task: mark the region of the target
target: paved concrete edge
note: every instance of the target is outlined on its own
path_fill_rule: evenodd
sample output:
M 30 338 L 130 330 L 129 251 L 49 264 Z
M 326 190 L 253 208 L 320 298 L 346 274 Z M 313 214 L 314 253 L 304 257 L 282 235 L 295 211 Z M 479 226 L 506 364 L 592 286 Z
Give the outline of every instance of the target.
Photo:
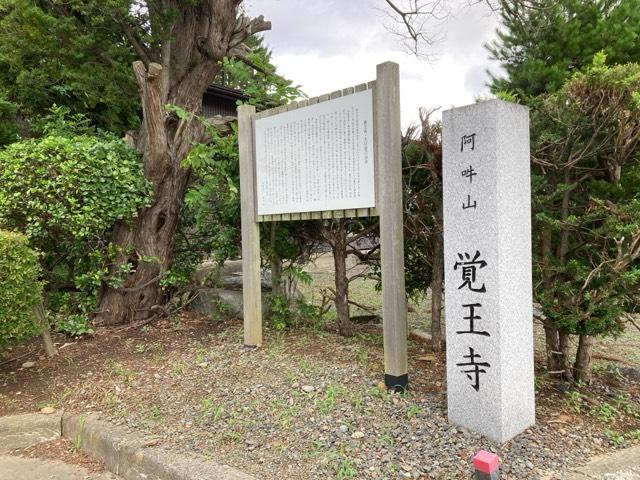
M 2 445 L 0 445 L 0 451 L 7 451 L 19 448 L 24 448 L 34 444 L 52 440 L 58 438 L 61 433 L 61 424 L 62 412 L 50 414 L 43 414 L 39 413 L 18 415 L 4 417 L 0 417 L 0 438 L 2 438 Z
M 146 447 L 147 442 L 142 436 L 127 432 L 123 429 L 101 420 L 94 416 L 64 414 L 62 418 L 62 435 L 76 444 L 87 454 L 103 462 L 110 471 L 128 480 L 249 480 L 257 479 L 232 467 L 185 457 L 157 447 Z
M 587 464 L 577 468 L 572 471 L 566 476 L 564 480 L 599 480 L 607 476 L 619 474 L 621 478 L 628 478 L 623 476 L 626 472 L 640 468 L 640 446 L 633 446 L 613 453 L 605 454 L 591 458 Z
M 593 458 L 584 466 L 575 470 L 580 473 L 589 476 L 599 477 L 608 473 L 613 473 L 640 467 L 640 445 L 620 450 L 613 454 L 602 455 Z

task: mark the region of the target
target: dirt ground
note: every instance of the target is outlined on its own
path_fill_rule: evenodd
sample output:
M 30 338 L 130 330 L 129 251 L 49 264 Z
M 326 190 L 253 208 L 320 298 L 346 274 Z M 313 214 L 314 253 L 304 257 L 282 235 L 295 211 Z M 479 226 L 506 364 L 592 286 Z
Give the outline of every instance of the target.
M 619 364 L 639 365 L 640 335 L 630 331 L 620 339 L 599 341 L 593 385 L 580 387 L 562 384 L 539 369 L 536 373 L 537 424 L 503 446 L 447 423 L 444 355 L 431 353 L 425 342 L 409 341 L 410 389 L 406 394 L 388 393 L 380 383 L 384 375 L 381 331 L 372 325 L 359 325 L 357 336 L 348 339 L 335 335 L 332 322 L 303 326 L 290 332 L 278 333 L 266 325 L 264 347 L 250 350 L 242 345 L 242 322 L 236 319 L 211 319 L 198 314 L 186 312 L 138 328 L 97 328 L 94 336 L 75 340 L 56 334 L 59 356 L 47 360 L 37 340 L 5 352 L 0 360 L 0 415 L 35 411 L 47 405 L 80 413 L 92 412 L 121 425 L 146 433 L 162 446 L 226 463 L 268 480 L 371 478 L 456 479 L 469 478 L 471 456 L 481 448 L 497 451 L 503 462 L 503 479 L 561 479 L 566 471 L 592 456 L 640 443 L 640 385 L 620 376 Z M 372 280 L 359 280 L 352 290 L 352 298 L 364 305 L 380 308 Z M 318 298 L 318 289 L 331 278 L 326 262 L 309 269 L 314 279 L 313 290 L 304 291 L 308 298 Z M 415 305 L 412 324 L 428 330 L 428 301 Z M 545 355 L 539 344 L 535 364 L 541 366 Z M 36 365 L 22 367 L 28 360 Z

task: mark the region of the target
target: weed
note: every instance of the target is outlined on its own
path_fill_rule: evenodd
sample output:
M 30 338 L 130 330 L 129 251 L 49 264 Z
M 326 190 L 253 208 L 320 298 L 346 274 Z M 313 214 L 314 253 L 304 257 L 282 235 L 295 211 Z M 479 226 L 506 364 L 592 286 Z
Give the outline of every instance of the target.
M 198 364 L 205 362 L 208 353 L 208 349 L 205 346 L 201 345 L 197 345 L 196 348 L 196 354 L 195 363 Z
M 153 403 L 150 409 L 150 416 L 149 414 L 150 419 L 155 421 L 159 420 L 162 416 L 159 406 Z
M 347 457 L 345 453 L 343 447 L 337 452 L 332 452 L 329 456 L 333 464 L 337 480 L 346 480 L 356 478 L 357 471 L 354 462 Z
M 608 403 L 604 402 L 606 403 L 601 404 L 599 408 L 598 415 L 599 420 L 604 422 L 608 422 L 612 420 L 617 412 L 617 409 Z
M 225 437 L 232 442 L 236 444 L 239 444 L 243 443 L 243 437 L 242 433 L 235 431 L 230 431 L 225 434 Z
M 387 426 L 383 430 L 379 436 L 379 440 L 381 444 L 387 447 L 393 447 L 395 444 L 395 440 L 391 434 L 391 427 Z
M 143 353 L 147 350 L 147 346 L 144 344 L 136 344 L 134 351 L 137 353 Z
M 214 402 L 212 397 L 206 397 L 200 400 L 200 412 L 198 420 L 203 424 L 205 417 L 209 417 L 213 422 L 217 422 L 221 418 L 225 408 L 221 405 L 214 406 Z
M 613 445 L 619 446 L 625 443 L 625 437 L 618 432 L 612 430 L 606 429 L 603 432 L 605 438 Z
M 634 408 L 629 402 L 623 394 L 620 394 L 615 397 L 614 402 L 614 407 L 618 410 L 623 410 L 627 414 L 632 415 L 634 412 Z
M 354 463 L 349 459 L 347 457 L 343 457 L 340 462 L 337 471 L 337 478 L 341 480 L 344 479 L 350 479 L 355 478 L 356 472 Z
M 577 391 L 573 390 L 566 393 L 566 400 L 569 406 L 576 414 L 580 414 L 582 409 L 581 405 L 582 403 L 582 394 Z
M 383 344 L 383 338 L 381 334 L 365 333 L 358 333 L 355 338 L 359 339 L 367 343 L 380 346 Z
M 317 440 L 313 440 L 313 442 L 311 448 L 309 452 L 304 455 L 307 457 L 316 457 L 322 455 L 325 449 L 325 445 L 323 441 Z
M 628 432 L 625 436 L 626 438 L 632 441 L 639 440 L 640 440 L 640 429 L 639 429 Z
M 306 375 L 310 374 L 313 370 L 313 369 L 309 361 L 305 358 L 300 358 L 297 363 L 300 372 Z
M 281 453 L 287 449 L 287 447 L 285 444 L 281 443 L 278 443 L 273 445 L 274 450 L 280 453 Z
M 76 393 L 75 390 L 69 387 L 65 387 L 62 392 L 54 391 L 51 395 L 48 405 L 55 406 L 60 406 L 63 402 Z
M 537 375 L 535 376 L 534 377 L 534 388 L 535 390 L 539 390 L 542 385 L 543 385 L 545 380 L 541 377 Z
M 81 435 L 84 427 L 85 422 L 85 418 L 82 414 L 79 418 L 79 433 L 74 437 L 73 441 L 73 445 L 72 447 L 75 453 L 77 453 L 81 450 L 82 439 Z
M 179 360 L 176 361 L 170 364 L 170 368 L 171 368 L 173 372 L 179 375 L 183 375 L 188 371 L 188 367 L 187 366 L 183 361 Z
M 117 377 L 122 379 L 128 382 L 132 381 L 134 377 L 134 373 L 126 368 L 123 364 L 114 360 L 109 360 L 108 365 L 111 371 L 111 373 Z
M 369 358 L 369 352 L 367 348 L 362 346 L 356 346 L 354 350 L 353 355 L 357 362 L 363 365 L 367 365 Z
M 339 396 L 343 395 L 345 391 L 343 387 L 333 384 L 329 384 L 327 387 L 324 398 L 320 401 L 319 408 L 321 412 L 326 414 L 332 410 L 335 406 L 336 401 Z
M 104 394 L 103 400 L 106 406 L 112 409 L 116 409 L 119 405 L 120 402 L 116 393 L 112 392 L 108 392 Z
M 353 403 L 354 409 L 357 413 L 361 410 L 362 406 L 363 398 L 362 394 L 358 393 L 353 396 Z
M 424 412 L 423 408 L 422 408 L 417 405 L 413 404 L 408 407 L 406 414 L 407 418 L 411 418 L 419 415 L 423 413 L 425 413 Z

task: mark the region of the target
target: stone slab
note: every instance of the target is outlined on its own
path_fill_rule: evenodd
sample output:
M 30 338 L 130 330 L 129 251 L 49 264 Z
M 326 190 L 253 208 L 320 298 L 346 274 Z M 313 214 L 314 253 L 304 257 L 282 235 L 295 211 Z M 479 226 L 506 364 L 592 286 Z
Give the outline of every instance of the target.
M 234 290 L 214 288 L 200 288 L 197 292 L 196 297 L 190 304 L 191 309 L 209 316 L 213 319 L 229 317 L 244 318 L 243 298 L 243 294 L 242 290 Z M 269 300 L 266 296 L 262 296 L 262 313 L 263 319 L 268 317 L 270 313 L 270 307 Z
M 640 480 L 640 445 L 621 450 L 613 454 L 603 455 L 592 458 L 586 465 L 576 469 L 571 473 L 566 476 L 566 480 L 584 480 L 588 479 L 609 480 Z
M 533 354 L 531 230 L 528 108 L 499 100 L 492 100 L 443 112 L 443 163 L 446 325 L 448 405 L 448 421 L 485 435 L 494 441 L 505 442 L 535 422 Z
M 84 468 L 55 461 L 19 457 L 4 455 L 0 455 L 0 480 L 111 480 L 118 480 L 118 477 L 108 472 L 92 473 Z
M 103 462 L 110 471 L 128 480 L 211 480 L 256 480 L 256 478 L 231 467 L 182 455 L 157 447 L 147 447 L 148 441 L 141 435 L 128 432 L 122 428 L 113 425 L 94 416 L 64 415 L 62 421 L 62 433 L 64 437 L 80 444 L 80 448 L 89 455 Z
M 39 443 L 53 440 L 60 437 L 61 431 L 61 412 L 47 415 L 39 413 L 0 417 L 0 452 L 6 452 L 14 449 L 23 448 Z

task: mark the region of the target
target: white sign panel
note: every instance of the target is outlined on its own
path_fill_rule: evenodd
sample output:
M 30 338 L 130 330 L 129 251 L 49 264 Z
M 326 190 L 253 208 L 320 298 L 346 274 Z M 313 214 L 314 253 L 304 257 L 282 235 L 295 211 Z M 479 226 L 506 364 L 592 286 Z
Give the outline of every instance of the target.
M 371 89 L 353 94 L 260 119 L 255 120 L 255 138 L 257 215 L 263 215 L 375 207 L 373 131 L 373 101 Z

